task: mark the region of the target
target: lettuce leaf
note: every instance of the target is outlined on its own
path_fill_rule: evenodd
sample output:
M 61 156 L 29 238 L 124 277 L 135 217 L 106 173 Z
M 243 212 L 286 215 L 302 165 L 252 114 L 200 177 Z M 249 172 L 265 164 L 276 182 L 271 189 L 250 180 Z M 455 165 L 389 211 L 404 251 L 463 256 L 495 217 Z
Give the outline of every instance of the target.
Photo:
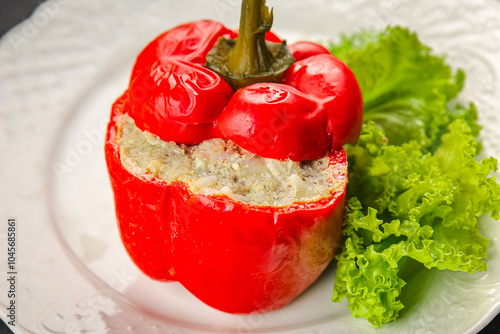
M 477 143 L 465 120 L 456 120 L 448 126 L 449 132 L 441 137 L 442 143 L 435 153 L 424 153 L 415 141 L 398 146 L 388 144 L 383 132 L 372 122 L 365 125 L 360 139 L 356 145 L 347 148 L 350 166 L 349 201 L 343 232 L 345 244 L 338 257 L 333 300 L 341 301 L 345 296 L 350 304 L 349 308 L 355 317 L 365 317 L 375 326 L 394 320 L 403 306 L 399 298 L 402 289 L 405 284 L 401 273 L 408 257 L 428 268 L 434 268 L 470 272 L 487 270 L 484 260 L 489 241 L 479 233 L 477 218 L 484 213 L 489 213 L 496 219 L 500 218 L 500 186 L 490 174 L 497 166 L 496 158 L 488 158 L 478 162 L 475 158 Z
M 396 27 L 379 34 L 360 33 L 332 47 L 332 52 L 343 59 L 354 71 L 362 87 L 365 103 L 365 122 L 359 141 L 346 147 L 349 166 L 348 203 L 343 232 L 344 246 L 337 256 L 337 269 L 334 286 L 333 301 L 348 300 L 351 313 L 357 317 L 364 317 L 376 327 L 396 319 L 404 306 L 401 296 L 408 270 L 415 270 L 415 266 L 468 272 L 483 271 L 487 269 L 485 261 L 488 240 L 478 232 L 478 217 L 489 213 L 495 220 L 500 218 L 500 186 L 491 174 L 497 169 L 497 160 L 490 157 L 477 162 L 476 157 L 480 147 L 476 139 L 480 129 L 477 123 L 477 113 L 474 105 L 462 106 L 452 100 L 462 88 L 463 72 L 453 74 L 442 58 L 431 55 L 429 48 L 421 44 L 415 35 L 402 28 Z
M 348 38 L 344 36 L 339 44 L 330 46 L 333 54 L 345 62 L 355 74 L 362 90 L 365 108 L 364 119 L 374 121 L 384 130 L 390 142 L 397 145 L 413 140 L 423 147 L 429 148 L 438 139 L 442 129 L 451 121 L 447 108 L 448 102 L 455 97 L 462 88 L 465 75 L 460 69 L 455 73 L 444 63 L 444 58 L 432 55 L 431 49 L 421 43 L 416 35 L 401 27 L 392 27 L 380 33 L 362 32 Z

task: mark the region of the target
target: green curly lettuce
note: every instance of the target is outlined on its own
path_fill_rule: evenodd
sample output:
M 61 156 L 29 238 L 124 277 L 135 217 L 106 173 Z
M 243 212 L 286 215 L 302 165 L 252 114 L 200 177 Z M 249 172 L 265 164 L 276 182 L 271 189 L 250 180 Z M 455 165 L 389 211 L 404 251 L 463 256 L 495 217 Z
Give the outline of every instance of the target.
M 338 258 L 333 300 L 340 301 L 346 296 L 354 317 L 366 317 L 375 327 L 396 319 L 403 305 L 399 298 L 404 282 L 400 275 L 408 258 L 415 260 L 427 268 L 434 268 L 468 272 L 483 271 L 488 267 L 484 261 L 489 240 L 479 234 L 477 218 L 484 213 L 490 214 L 496 219 L 500 218 L 500 187 L 493 177 L 488 177 L 492 170 L 496 170 L 497 162 L 493 157 L 478 162 L 475 158 L 477 143 L 465 120 L 456 120 L 449 125 L 449 132 L 443 135 L 441 144 L 434 154 L 422 152 L 420 146 L 414 141 L 398 146 L 388 144 L 383 132 L 372 123 L 365 125 L 357 145 L 347 148 L 350 166 L 349 201 L 344 227 L 345 244 Z
M 442 131 L 450 121 L 447 105 L 449 101 L 456 97 L 462 88 L 465 75 L 460 69 L 454 74 L 443 58 L 432 55 L 430 48 L 422 44 L 416 35 L 401 27 L 393 27 L 380 33 L 362 32 L 348 38 L 344 36 L 339 44 L 330 46 L 332 53 L 346 63 L 356 75 L 363 94 L 365 121 L 372 120 L 382 127 L 391 143 L 396 145 L 413 140 L 423 147 L 429 148 L 439 137 Z
M 476 139 L 480 129 L 474 104 L 466 107 L 454 103 L 453 99 L 462 88 L 463 74 L 460 70 L 455 75 L 441 58 L 431 55 L 428 47 L 422 45 L 415 35 L 402 28 L 396 27 L 379 34 L 360 33 L 351 38 L 345 38 L 337 45 L 332 47 L 332 52 L 344 60 L 354 71 L 362 88 L 365 104 L 365 122 L 359 141 L 354 145 L 346 146 L 349 166 L 348 203 L 343 231 L 344 246 L 337 256 L 337 269 L 334 286 L 333 301 L 348 300 L 351 313 L 357 317 L 364 317 L 376 327 L 396 319 L 404 306 L 401 294 L 409 270 L 432 268 L 469 272 L 487 270 L 485 259 L 489 241 L 479 233 L 478 218 L 484 214 L 500 219 L 500 186 L 491 174 L 497 169 L 497 160 L 490 157 L 477 162 L 476 157 L 480 147 Z

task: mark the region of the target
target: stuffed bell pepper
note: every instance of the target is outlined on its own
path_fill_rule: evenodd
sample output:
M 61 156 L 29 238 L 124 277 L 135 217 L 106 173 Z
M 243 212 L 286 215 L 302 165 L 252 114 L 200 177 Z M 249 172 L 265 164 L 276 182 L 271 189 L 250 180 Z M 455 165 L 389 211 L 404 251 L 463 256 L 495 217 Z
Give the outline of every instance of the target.
M 274 17 L 262 0 L 243 0 L 239 31 L 233 31 L 214 21 L 204 20 L 178 26 L 157 37 L 139 55 L 133 69 L 129 87 L 113 106 L 105 146 L 106 160 L 115 198 L 116 212 L 123 244 L 135 264 L 149 277 L 162 281 L 177 281 L 203 302 L 217 309 L 232 313 L 265 312 L 283 307 L 313 283 L 333 258 L 340 241 L 347 179 L 347 160 L 342 145 L 357 140 L 361 127 L 363 106 L 359 86 L 349 68 L 320 45 L 310 42 L 299 42 L 289 46 L 269 30 Z

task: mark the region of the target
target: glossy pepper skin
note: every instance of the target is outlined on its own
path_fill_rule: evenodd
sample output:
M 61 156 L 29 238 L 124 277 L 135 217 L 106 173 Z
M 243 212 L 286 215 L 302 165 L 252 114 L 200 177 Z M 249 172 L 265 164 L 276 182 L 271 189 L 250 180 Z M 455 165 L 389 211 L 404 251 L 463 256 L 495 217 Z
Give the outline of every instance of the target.
M 119 116 L 131 112 L 131 105 L 126 94 L 114 104 L 108 129 L 105 146 L 106 160 L 115 197 L 116 210 L 122 239 L 128 253 L 139 268 L 147 275 L 157 280 L 167 281 L 174 280 L 178 281 L 203 302 L 222 311 L 233 313 L 265 312 L 283 307 L 314 282 L 332 259 L 340 240 L 345 197 L 345 183 L 342 189 L 316 202 L 298 203 L 282 207 L 257 206 L 236 201 L 224 195 L 207 195 L 193 194 L 183 182 L 168 183 L 158 178 L 148 179 L 133 174 L 124 168 L 120 160 L 119 145 L 120 128 L 116 122 Z M 341 149 L 329 154 L 329 163 L 336 166 L 334 177 L 338 180 L 346 180 L 347 166 L 345 152 Z
M 232 88 L 217 75 L 202 65 L 206 62 L 205 57 L 220 36 L 231 38 L 236 34 L 217 22 L 208 20 L 202 20 L 178 26 L 160 35 L 145 48 L 139 55 L 132 71 L 129 89 L 127 93 L 127 97 L 133 107 L 129 112 L 135 123 L 142 130 L 147 130 L 165 140 L 183 144 L 192 145 L 197 144 L 207 139 L 223 137 L 216 123 L 216 118 L 226 106 L 233 93 Z
M 220 76 L 205 66 L 206 56 L 219 38 L 233 38 L 238 35 L 217 22 L 205 20 L 182 25 L 172 29 L 156 38 L 138 57 L 132 73 L 130 85 L 127 95 L 131 105 L 129 113 L 140 129 L 147 130 L 165 140 L 183 144 L 193 145 L 212 138 L 227 138 L 249 151 L 262 157 L 284 160 L 304 161 L 321 158 L 329 151 L 337 150 L 346 143 L 356 141 L 361 131 L 363 107 L 360 88 L 351 70 L 342 62 L 330 54 L 324 47 L 312 42 L 300 42 L 290 45 L 289 49 L 296 62 L 286 70 L 280 83 L 259 83 L 244 87 L 235 92 Z M 270 31 L 265 36 L 267 41 L 280 42 L 279 38 Z

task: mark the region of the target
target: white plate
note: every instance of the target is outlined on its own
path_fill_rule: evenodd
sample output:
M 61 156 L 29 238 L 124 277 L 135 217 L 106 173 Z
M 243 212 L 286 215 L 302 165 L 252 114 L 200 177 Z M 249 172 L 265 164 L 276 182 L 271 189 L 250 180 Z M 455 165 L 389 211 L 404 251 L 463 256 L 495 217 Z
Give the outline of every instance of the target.
M 52 0 L 40 6 L 31 18 L 8 33 L 0 42 L 0 146 L 2 159 L 0 166 L 1 260 L 4 268 L 7 217 L 16 217 L 18 222 L 16 331 L 40 333 L 155 333 L 184 334 L 212 332 L 221 333 L 296 333 L 320 334 L 337 333 L 474 333 L 484 327 L 500 310 L 500 225 L 486 218 L 480 224 L 490 239 L 489 269 L 486 273 L 470 274 L 432 271 L 410 283 L 423 286 L 417 303 L 404 312 L 400 319 L 376 331 L 363 319 L 352 318 L 344 303 L 330 303 L 335 267 L 331 266 L 310 289 L 282 310 L 262 315 L 238 316 L 221 313 L 202 304 L 177 283 L 159 283 L 148 279 L 135 268 L 122 247 L 115 223 L 112 195 L 105 167 L 103 150 L 104 130 L 112 102 L 126 88 L 128 76 L 136 55 L 156 35 L 179 23 L 204 18 L 218 19 L 232 28 L 237 26 L 240 0 L 196 0 L 172 1 Z M 500 4 L 492 0 L 413 1 L 409 0 L 381 1 L 358 0 L 348 2 L 321 0 L 307 1 L 269 1 L 275 8 L 275 31 L 290 41 L 300 38 L 337 39 L 341 32 L 351 32 L 362 28 L 379 30 L 390 24 L 402 24 L 418 31 L 421 38 L 438 52 L 448 54 L 450 63 L 466 70 L 468 77 L 462 100 L 476 102 L 480 111 L 484 155 L 500 156 L 500 140 L 497 131 L 500 121 Z M 2 291 L 0 299 L 2 320 L 6 320 L 5 306 L 10 302 Z M 6 292 L 6 281 L 2 278 L 0 286 Z

